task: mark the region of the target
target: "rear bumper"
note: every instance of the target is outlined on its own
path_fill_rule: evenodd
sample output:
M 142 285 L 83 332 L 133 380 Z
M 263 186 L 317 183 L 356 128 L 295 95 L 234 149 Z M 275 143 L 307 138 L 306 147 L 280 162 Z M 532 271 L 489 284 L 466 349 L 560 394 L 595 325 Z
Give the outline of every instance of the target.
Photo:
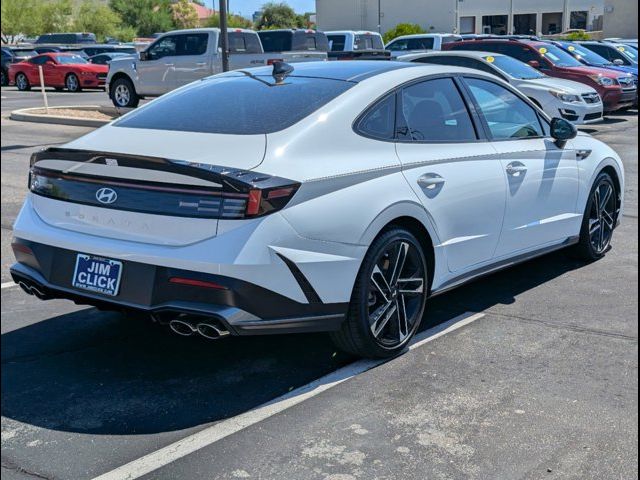
M 233 335 L 257 335 L 261 334 L 333 331 L 339 329 L 346 315 L 348 303 L 299 303 L 284 296 L 249 282 L 219 275 L 208 274 L 134 262 L 125 262 L 119 293 L 113 297 L 76 288 L 72 284 L 76 252 L 16 238 L 14 242 L 14 251 L 17 261 L 10 269 L 13 280 L 27 292 L 43 300 L 54 299 L 67 299 L 83 305 L 90 305 L 106 310 L 144 313 L 167 321 L 182 314 L 214 319 L 222 323 Z M 169 279 L 174 277 L 187 278 L 216 284 L 222 288 L 215 289 L 171 283 Z

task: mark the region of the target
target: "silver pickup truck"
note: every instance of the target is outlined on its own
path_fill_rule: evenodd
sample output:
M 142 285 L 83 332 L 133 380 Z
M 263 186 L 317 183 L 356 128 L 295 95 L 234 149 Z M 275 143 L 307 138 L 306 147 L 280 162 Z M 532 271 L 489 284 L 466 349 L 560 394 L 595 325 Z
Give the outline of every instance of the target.
M 216 28 L 197 29 L 172 31 L 162 35 L 136 58 L 114 59 L 110 64 L 106 83 L 107 91 L 115 107 L 135 108 L 142 98 L 159 96 L 172 90 L 202 78 L 222 71 L 222 57 L 219 43 L 220 39 L 220 30 Z M 255 31 L 243 29 L 231 29 L 228 33 L 230 57 L 229 62 L 231 70 L 268 65 L 278 61 L 283 61 L 288 63 L 323 60 L 327 60 L 327 54 L 323 52 L 310 52 L 305 55 L 294 54 L 286 52 L 272 53 L 265 53 L 258 35 Z

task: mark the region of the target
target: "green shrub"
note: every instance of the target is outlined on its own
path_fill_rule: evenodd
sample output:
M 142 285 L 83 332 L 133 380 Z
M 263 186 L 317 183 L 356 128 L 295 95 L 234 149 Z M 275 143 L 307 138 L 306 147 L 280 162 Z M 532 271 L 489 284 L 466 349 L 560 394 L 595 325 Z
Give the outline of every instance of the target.
M 427 33 L 421 26 L 417 24 L 402 23 L 397 25 L 392 29 L 388 31 L 384 34 L 384 38 L 385 44 L 400 36 Z

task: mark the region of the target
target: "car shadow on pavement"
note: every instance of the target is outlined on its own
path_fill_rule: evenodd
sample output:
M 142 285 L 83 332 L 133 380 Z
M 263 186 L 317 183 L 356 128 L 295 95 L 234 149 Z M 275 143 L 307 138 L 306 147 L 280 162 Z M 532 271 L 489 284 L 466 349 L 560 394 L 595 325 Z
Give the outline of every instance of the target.
M 193 337 L 182 338 L 154 324 L 90 308 L 48 319 L 2 335 L 2 416 L 31 425 L 59 431 L 111 435 L 134 435 L 165 432 L 200 426 L 244 412 L 353 361 L 349 356 L 335 351 L 326 334 L 231 338 L 215 342 Z M 479 312 L 498 304 L 513 304 L 517 295 L 583 265 L 560 252 L 485 278 L 470 285 L 430 300 L 422 329 L 429 328 L 469 311 Z

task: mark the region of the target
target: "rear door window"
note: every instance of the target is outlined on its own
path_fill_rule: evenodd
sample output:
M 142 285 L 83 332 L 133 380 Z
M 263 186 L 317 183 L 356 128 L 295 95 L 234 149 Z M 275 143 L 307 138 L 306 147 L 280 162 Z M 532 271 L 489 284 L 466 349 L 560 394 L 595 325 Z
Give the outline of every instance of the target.
M 434 38 L 414 38 L 408 40 L 408 50 L 426 50 L 433 49 L 434 45 Z
M 449 142 L 454 143 L 477 140 L 478 138 L 468 109 L 454 81 L 450 78 L 442 78 L 422 82 L 412 85 L 403 89 L 401 95 L 401 105 L 399 109 L 398 130 L 400 140 L 406 141 L 429 142 Z
M 178 55 L 187 56 L 197 56 L 206 54 L 209 35 L 205 33 L 203 34 L 188 34 L 180 35 L 178 39 Z

